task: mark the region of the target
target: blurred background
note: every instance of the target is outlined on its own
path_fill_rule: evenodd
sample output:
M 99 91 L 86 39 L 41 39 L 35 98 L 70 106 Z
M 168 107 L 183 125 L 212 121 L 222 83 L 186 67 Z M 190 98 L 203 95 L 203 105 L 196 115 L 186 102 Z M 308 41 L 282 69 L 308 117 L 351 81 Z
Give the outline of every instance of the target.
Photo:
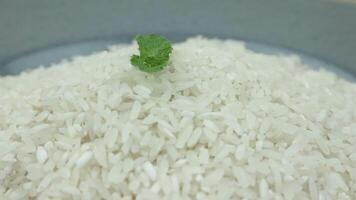
M 17 74 L 25 68 L 31 65 L 46 64 L 77 54 L 85 54 L 105 48 L 109 44 L 120 42 L 130 42 L 135 34 L 152 33 L 158 33 L 166 35 L 170 39 L 176 41 L 184 40 L 187 36 L 202 35 L 212 37 L 241 39 L 298 51 L 340 67 L 350 74 L 356 74 L 356 1 L 352 0 L 270 0 L 266 1 L 254 0 L 181 0 L 177 1 L 157 0 L 58 0 L 54 1 L 42 0 L 0 0 L 0 75 Z

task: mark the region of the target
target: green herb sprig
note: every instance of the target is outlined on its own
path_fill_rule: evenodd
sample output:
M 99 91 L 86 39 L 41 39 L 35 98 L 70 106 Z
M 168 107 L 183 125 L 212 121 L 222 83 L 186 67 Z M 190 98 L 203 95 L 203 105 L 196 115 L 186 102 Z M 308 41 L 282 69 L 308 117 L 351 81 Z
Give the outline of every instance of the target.
M 171 52 L 172 52 L 172 46 L 170 42 L 165 38 L 161 36 L 153 34 L 148 35 L 141 35 L 136 37 L 136 41 L 137 41 L 139 48 L 140 55 L 133 55 L 131 58 L 131 64 L 137 67 L 142 71 L 150 73 L 158 72 L 163 70 L 167 66 Z

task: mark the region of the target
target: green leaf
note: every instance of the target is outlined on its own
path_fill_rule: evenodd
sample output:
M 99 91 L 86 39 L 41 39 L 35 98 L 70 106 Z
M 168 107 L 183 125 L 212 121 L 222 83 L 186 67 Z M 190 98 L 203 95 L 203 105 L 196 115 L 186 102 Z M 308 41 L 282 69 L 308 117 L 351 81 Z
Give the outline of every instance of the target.
M 154 34 L 138 36 L 137 35 L 136 40 L 139 46 L 140 55 L 133 55 L 131 58 L 131 64 L 137 67 L 142 71 L 151 73 L 161 71 L 165 68 L 168 63 L 170 55 L 172 51 L 172 46 L 170 42 L 165 38 Z

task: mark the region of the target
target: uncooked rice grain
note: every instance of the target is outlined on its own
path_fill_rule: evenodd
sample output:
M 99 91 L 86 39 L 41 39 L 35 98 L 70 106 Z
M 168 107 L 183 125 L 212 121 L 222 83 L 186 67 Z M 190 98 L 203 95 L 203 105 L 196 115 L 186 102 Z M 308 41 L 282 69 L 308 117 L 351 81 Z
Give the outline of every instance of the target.
M 154 74 L 141 72 L 130 64 L 130 56 L 138 53 L 136 44 L 118 45 L 89 56 L 81 56 L 55 64 L 48 68 L 39 68 L 16 76 L 0 77 L 0 199 L 137 199 L 202 199 L 261 199 L 265 200 L 292 199 L 301 200 L 356 199 L 356 85 L 324 69 L 314 69 L 295 55 L 269 55 L 255 52 L 246 48 L 243 42 L 196 37 L 175 45 L 169 64 L 164 71 Z

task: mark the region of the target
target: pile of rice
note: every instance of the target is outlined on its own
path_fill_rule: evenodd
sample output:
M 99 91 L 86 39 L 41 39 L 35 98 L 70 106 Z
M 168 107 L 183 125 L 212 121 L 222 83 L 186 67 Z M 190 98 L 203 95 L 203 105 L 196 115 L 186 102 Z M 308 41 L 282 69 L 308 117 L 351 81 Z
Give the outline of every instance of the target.
M 312 200 L 356 199 L 356 84 L 348 82 L 325 70 L 312 70 L 296 56 L 280 56 L 259 54 L 246 49 L 243 42 L 215 40 L 196 37 L 175 45 L 170 64 L 165 71 L 155 74 L 149 74 L 139 71 L 130 64 L 130 55 L 138 53 L 136 44 L 115 46 L 106 51 L 60 63 L 46 69 L 41 68 L 13 77 L 1 77 L 0 84 L 0 199 L 122 199 L 126 200 L 157 199 L 219 199 L 265 199 Z

